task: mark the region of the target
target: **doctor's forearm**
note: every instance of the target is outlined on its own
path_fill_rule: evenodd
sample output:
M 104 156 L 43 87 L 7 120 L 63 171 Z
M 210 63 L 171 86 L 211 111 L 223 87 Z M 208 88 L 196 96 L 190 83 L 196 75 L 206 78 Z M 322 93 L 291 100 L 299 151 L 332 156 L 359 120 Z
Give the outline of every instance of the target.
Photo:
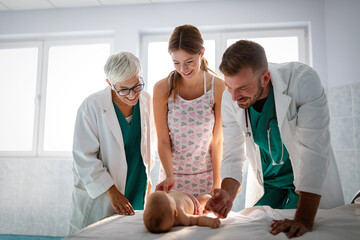
M 241 184 L 236 180 L 232 178 L 224 178 L 221 184 L 221 189 L 227 191 L 232 201 L 236 198 L 237 193 L 239 193 L 241 189 Z
M 299 221 L 301 222 L 307 227 L 308 227 L 310 231 L 313 225 L 316 214 L 319 204 L 321 197 L 320 195 L 315 194 L 307 192 L 300 192 L 300 195 L 297 209 L 295 215 L 295 221 Z

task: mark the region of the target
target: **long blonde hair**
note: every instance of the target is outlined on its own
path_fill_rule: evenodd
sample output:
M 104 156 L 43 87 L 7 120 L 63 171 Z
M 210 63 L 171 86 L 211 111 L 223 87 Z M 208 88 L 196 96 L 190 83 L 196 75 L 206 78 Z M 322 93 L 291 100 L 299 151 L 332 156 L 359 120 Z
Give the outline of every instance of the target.
M 190 54 L 200 54 L 204 47 L 203 45 L 204 43 L 200 32 L 195 26 L 191 25 L 183 25 L 175 28 L 170 38 L 168 47 L 168 51 L 170 54 L 174 51 L 181 49 Z M 180 83 L 181 75 L 174 69 L 168 76 L 170 79 L 170 86 L 168 96 L 169 98 L 172 94 L 175 102 L 176 97 L 179 93 L 180 87 L 179 81 Z M 200 69 L 207 72 L 210 71 L 216 75 L 218 75 L 215 72 L 208 68 L 208 64 L 207 60 L 203 57 L 201 61 Z

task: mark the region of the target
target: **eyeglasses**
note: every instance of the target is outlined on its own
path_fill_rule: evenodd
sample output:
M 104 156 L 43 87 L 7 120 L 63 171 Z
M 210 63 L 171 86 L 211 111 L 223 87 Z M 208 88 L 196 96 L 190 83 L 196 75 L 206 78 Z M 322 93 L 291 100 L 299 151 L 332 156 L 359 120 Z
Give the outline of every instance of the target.
M 131 88 L 127 89 L 116 90 L 115 86 L 111 83 L 112 86 L 115 91 L 121 96 L 125 96 L 129 95 L 132 90 L 135 93 L 141 92 L 144 88 L 145 83 L 144 82 L 142 77 L 140 77 L 140 79 L 142 83 L 143 84 L 139 84 Z

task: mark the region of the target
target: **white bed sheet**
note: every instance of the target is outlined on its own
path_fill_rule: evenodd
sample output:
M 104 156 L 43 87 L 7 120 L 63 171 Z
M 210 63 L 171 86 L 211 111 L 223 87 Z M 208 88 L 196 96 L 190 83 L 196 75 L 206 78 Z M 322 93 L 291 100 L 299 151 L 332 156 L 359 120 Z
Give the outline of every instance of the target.
M 66 240 L 87 239 L 133 239 L 150 240 L 154 239 L 161 240 L 184 239 L 197 239 L 201 240 L 206 239 L 214 240 L 235 239 L 259 239 L 263 240 L 268 239 L 288 239 L 283 232 L 275 236 L 269 233 L 271 221 L 274 219 L 293 218 L 295 210 L 283 210 L 273 209 L 266 206 L 256 207 L 248 208 L 236 213 L 231 211 L 227 218 L 221 220 L 221 226 L 217 229 L 213 229 L 205 227 L 191 226 L 185 227 L 181 226 L 172 228 L 170 232 L 159 234 L 153 234 L 148 232 L 143 223 L 143 211 L 136 211 L 135 216 L 124 216 L 116 215 L 102 220 L 89 226 L 76 234 L 67 236 Z M 321 209 L 318 210 L 313 230 L 296 239 L 323 240 L 360 240 L 360 204 L 349 204 L 337 208 L 325 210 Z M 211 214 L 209 216 L 215 216 Z

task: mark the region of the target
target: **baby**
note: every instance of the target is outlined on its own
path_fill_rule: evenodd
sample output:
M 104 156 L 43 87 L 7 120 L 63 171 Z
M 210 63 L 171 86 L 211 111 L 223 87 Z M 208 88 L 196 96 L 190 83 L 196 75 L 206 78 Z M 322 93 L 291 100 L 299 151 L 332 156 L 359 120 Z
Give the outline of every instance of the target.
M 174 226 L 188 226 L 192 225 L 205 226 L 213 228 L 218 228 L 220 225 L 220 220 L 217 218 L 213 218 L 202 215 L 204 206 L 211 197 L 209 194 L 201 194 L 196 199 L 193 195 L 183 192 L 173 192 L 167 193 L 163 191 L 154 191 L 149 197 L 146 204 L 143 216 L 144 223 L 148 231 L 155 233 L 167 232 Z

